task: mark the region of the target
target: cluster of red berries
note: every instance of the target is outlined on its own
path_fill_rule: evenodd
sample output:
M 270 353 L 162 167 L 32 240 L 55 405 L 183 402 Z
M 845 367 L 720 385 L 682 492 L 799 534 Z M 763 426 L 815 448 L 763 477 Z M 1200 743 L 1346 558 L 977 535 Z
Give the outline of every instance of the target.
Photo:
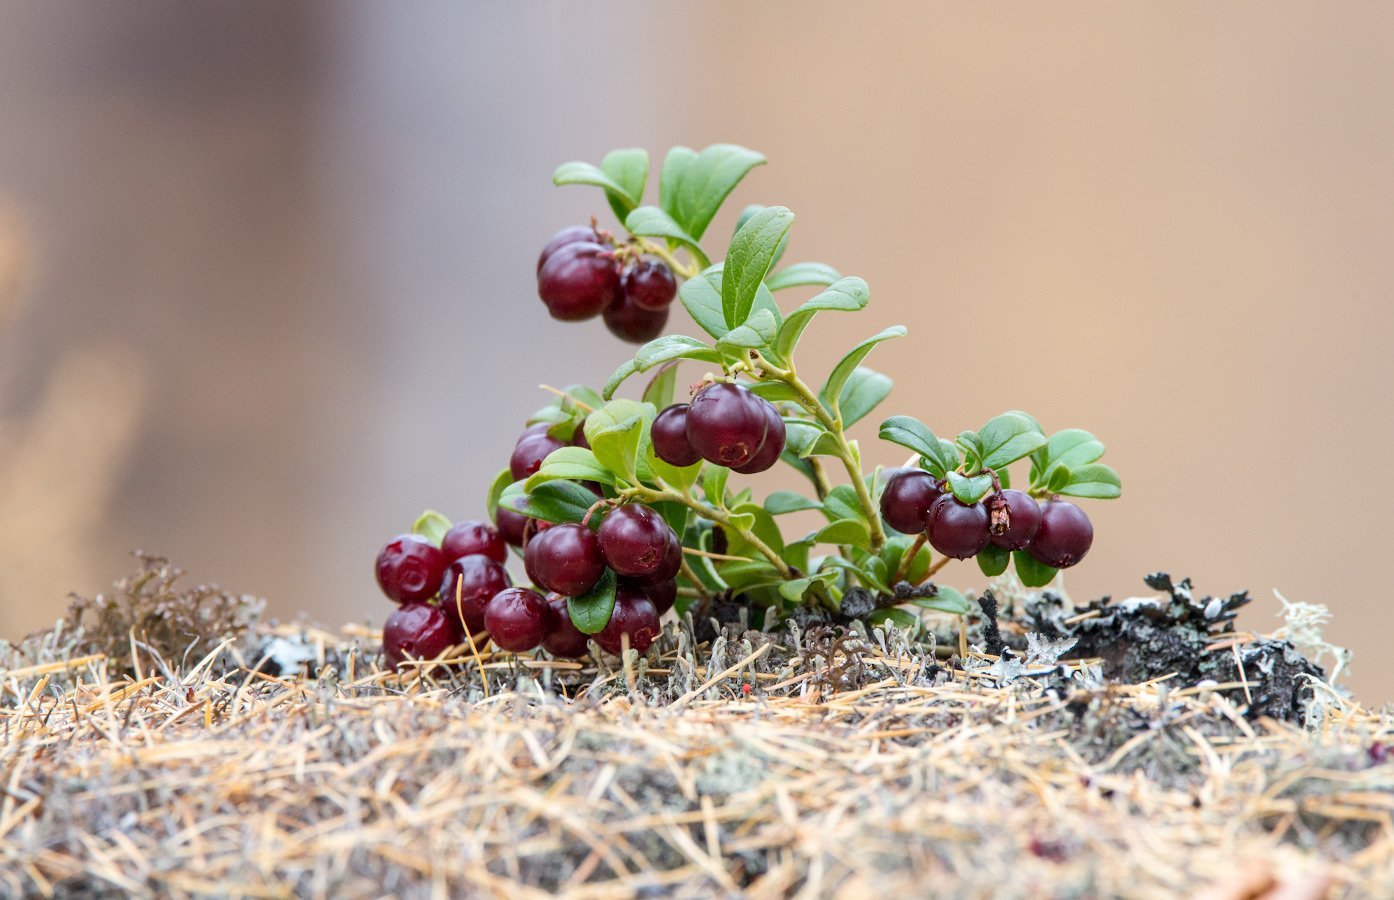
M 611 333 L 623 340 L 638 343 L 649 341 L 661 334 L 668 320 L 669 308 L 677 293 L 676 280 L 666 264 L 655 259 L 637 258 L 622 267 L 610 234 L 591 226 L 570 226 L 555 234 L 544 247 L 538 260 L 537 273 L 539 295 L 553 318 L 563 321 L 582 321 L 600 314 Z
M 656 455 L 665 462 L 678 467 L 690 466 L 703 459 L 742 474 L 753 474 L 767 470 L 775 464 L 786 445 L 786 428 L 782 417 L 774 405 L 740 385 L 718 381 L 701 389 L 689 404 L 674 404 L 664 409 L 652 423 L 651 436 Z
M 1055 568 L 1068 568 L 1082 560 L 1092 545 L 1093 527 L 1087 515 L 1077 505 L 1056 498 L 1039 504 L 1026 492 L 1010 489 L 995 491 L 982 501 L 966 505 L 945 488 L 945 483 L 926 471 L 910 469 L 895 473 L 885 485 L 880 504 L 883 519 L 889 527 L 906 534 L 926 533 L 929 544 L 942 555 L 962 559 L 975 556 L 990 544 L 1009 550 L 1025 550 L 1039 562 Z

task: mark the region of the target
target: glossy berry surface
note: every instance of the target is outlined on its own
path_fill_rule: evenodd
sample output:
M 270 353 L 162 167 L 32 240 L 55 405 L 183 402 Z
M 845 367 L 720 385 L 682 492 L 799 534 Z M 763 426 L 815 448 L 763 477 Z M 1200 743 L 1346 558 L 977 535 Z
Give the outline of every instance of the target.
M 406 659 L 435 659 L 451 646 L 461 642 L 461 635 L 450 620 L 440 608 L 420 603 L 410 603 L 395 610 L 386 620 L 383 631 L 383 653 L 388 667 L 393 670 Z
M 571 659 L 577 659 L 587 654 L 589 637 L 574 626 L 569 615 L 567 597 L 557 594 L 547 596 L 547 602 L 551 610 L 550 627 L 542 642 L 542 648 L 555 657 Z
M 1024 549 L 1029 545 L 1036 534 L 1041 521 L 1041 510 L 1034 498 L 1022 491 L 1009 489 L 1001 491 L 997 498 L 991 495 L 983 502 L 989 511 L 990 523 L 990 542 L 997 546 L 1012 550 Z M 999 503 L 1006 516 L 1005 522 L 999 522 L 998 513 Z
M 547 455 L 564 446 L 561 441 L 547 434 L 544 426 L 541 431 L 529 430 L 519 438 L 510 457 L 510 473 L 515 481 L 525 479 L 536 472 Z
M 716 464 L 732 468 L 746 465 L 754 459 L 764 442 L 768 426 L 763 400 L 741 386 L 724 382 L 708 385 L 693 398 L 688 411 L 686 432 L 690 443 L 704 459 Z
M 642 591 L 654 605 L 657 612 L 660 617 L 674 607 L 677 597 L 677 582 L 670 578 L 665 580 L 648 582 L 632 582 L 632 585 Z
M 786 444 L 786 428 L 783 419 L 775 406 L 757 395 L 756 399 L 762 404 L 767 426 L 764 442 L 753 458 L 747 463 L 732 469 L 739 474 L 754 474 L 768 470 L 777 462 Z
M 651 508 L 638 504 L 627 504 L 612 511 L 600 526 L 597 535 L 605 563 L 619 575 L 635 577 L 651 576 L 658 571 L 668 553 L 672 530 L 661 516 Z
M 541 533 L 528 544 L 525 553 L 525 567 L 533 582 L 548 591 L 568 596 L 578 596 L 587 592 L 598 582 L 605 571 L 605 561 L 601 554 L 599 538 L 589 527 L 576 523 L 559 524 Z
M 539 256 L 536 269 L 539 274 L 544 265 L 553 254 L 562 247 L 573 243 L 588 242 L 602 244 L 606 243 L 601 235 L 593 226 L 583 225 L 565 227 L 552 236 L 544 247 Z
M 641 591 L 633 587 L 619 586 L 617 590 L 611 619 L 604 629 L 592 637 L 602 648 L 612 654 L 621 654 L 623 647 L 623 638 L 627 635 L 629 647 L 640 653 L 645 653 L 660 631 L 659 614 L 653 602 Z
M 528 518 L 526 516 L 500 506 L 495 513 L 495 525 L 506 544 L 516 547 L 523 547 Z
M 507 556 L 507 546 L 504 539 L 496 528 L 488 524 L 476 521 L 463 521 L 453 525 L 442 538 L 441 549 L 448 562 L 470 555 L 483 555 L 500 564 L 505 563 Z
M 506 568 L 484 555 L 471 555 L 455 560 L 447 568 L 439 588 L 441 606 L 464 634 L 465 629 L 477 637 L 484 629 L 484 609 L 494 595 L 512 585 Z
M 538 291 L 552 318 L 563 321 L 577 321 L 594 318 L 620 298 L 620 273 L 611 250 L 599 243 L 583 241 L 563 245 L 551 254 L 538 273 Z
M 892 476 L 885 486 L 880 499 L 880 508 L 883 520 L 891 528 L 904 534 L 917 534 L 925 530 L 927 513 L 931 505 L 943 494 L 936 479 L 929 472 L 913 469 L 906 469 Z
M 928 541 L 934 549 L 943 555 L 959 559 L 972 557 L 986 547 L 989 542 L 989 515 L 983 504 L 964 505 L 953 494 L 946 494 L 934 501 L 926 515 Z
M 1061 500 L 1050 500 L 1040 505 L 1041 514 L 1040 525 L 1028 549 L 1029 553 L 1040 562 L 1056 568 L 1067 568 L 1080 562 L 1091 548 L 1093 537 L 1093 527 L 1087 515 L 1075 504 Z
M 659 336 L 663 331 L 668 321 L 669 313 L 667 308 L 652 310 L 640 306 L 627 296 L 623 296 L 603 311 L 603 321 L 612 334 L 622 340 L 633 343 L 645 343 Z
M 674 300 L 677 290 L 676 280 L 667 265 L 657 260 L 642 259 L 625 270 L 622 277 L 622 291 L 625 299 L 642 309 L 651 310 L 666 310 Z
M 398 603 L 410 603 L 426 600 L 439 590 L 440 582 L 447 560 L 441 550 L 425 538 L 412 534 L 403 534 L 388 542 L 381 550 L 376 559 L 375 572 L 378 583 L 386 596 Z
M 676 533 L 670 528 L 668 534 L 668 543 L 662 560 L 657 568 L 646 576 L 642 576 L 639 580 L 646 584 L 655 583 L 671 580 L 677 577 L 681 567 L 683 555 L 681 542 Z
M 537 647 L 548 633 L 551 626 L 552 611 L 545 598 L 536 592 L 525 588 L 510 588 L 497 594 L 490 600 L 485 609 L 485 625 L 495 645 L 507 651 L 518 653 L 529 651 Z
M 655 452 L 659 459 L 675 467 L 687 467 L 703 459 L 687 438 L 687 417 L 689 408 L 689 404 L 673 404 L 661 411 L 655 419 L 651 427 L 651 437 Z

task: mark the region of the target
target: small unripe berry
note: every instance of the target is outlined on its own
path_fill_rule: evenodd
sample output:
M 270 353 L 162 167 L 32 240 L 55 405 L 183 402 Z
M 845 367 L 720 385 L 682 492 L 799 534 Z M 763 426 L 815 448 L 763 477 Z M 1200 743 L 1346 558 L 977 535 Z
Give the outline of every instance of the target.
M 942 496 L 931 505 L 926 517 L 928 541 L 935 550 L 944 555 L 960 559 L 972 557 L 986 547 L 989 542 L 989 517 L 986 508 L 980 503 L 965 505 L 950 493 Z

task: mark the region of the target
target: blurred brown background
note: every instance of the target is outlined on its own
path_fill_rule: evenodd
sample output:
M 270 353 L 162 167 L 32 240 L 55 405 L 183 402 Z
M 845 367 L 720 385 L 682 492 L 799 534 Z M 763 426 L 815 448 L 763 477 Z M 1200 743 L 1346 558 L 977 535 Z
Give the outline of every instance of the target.
M 1089 504 L 1099 534 L 1088 562 L 1067 577 L 1075 598 L 1146 593 L 1140 575 L 1162 567 L 1216 593 L 1247 587 L 1261 598 L 1243 624 L 1260 631 L 1278 626 L 1271 590 L 1334 608 L 1330 639 L 1356 649 L 1352 685 L 1367 703 L 1394 699 L 1381 647 L 1394 622 L 1382 556 L 1390 533 L 1379 485 L 1394 442 L 1394 311 L 1394 8 L 1386 4 L 1089 5 L 763 4 L 4 4 L 0 11 L 0 276 L 20 279 L 20 303 L 0 296 L 0 636 L 13 637 L 56 616 L 67 590 L 95 591 L 132 568 L 124 554 L 136 546 L 168 554 L 196 578 L 267 595 L 275 612 L 334 622 L 386 614 L 368 570 L 378 545 L 429 505 L 456 517 L 474 516 L 524 417 L 544 400 L 537 383 L 600 382 L 628 351 L 598 325 L 551 325 L 534 295 L 533 259 L 551 231 L 605 210 L 597 192 L 549 185 L 554 164 L 620 147 L 745 143 L 771 158 L 742 185 L 712 236 L 747 202 L 786 203 L 798 213 L 790 259 L 822 259 L 871 282 L 874 305 L 856 323 L 857 337 L 903 321 L 912 337 L 880 347 L 869 362 L 899 383 L 886 411 L 913 413 L 948 435 L 1010 407 L 1032 410 L 1048 426 L 1096 430 L 1126 482 L 1122 501 Z M 851 341 L 845 324 L 813 326 L 805 366 L 819 371 Z M 982 582 L 971 564 L 954 573 L 965 587 Z M 876 445 L 873 461 L 893 463 L 901 454 Z

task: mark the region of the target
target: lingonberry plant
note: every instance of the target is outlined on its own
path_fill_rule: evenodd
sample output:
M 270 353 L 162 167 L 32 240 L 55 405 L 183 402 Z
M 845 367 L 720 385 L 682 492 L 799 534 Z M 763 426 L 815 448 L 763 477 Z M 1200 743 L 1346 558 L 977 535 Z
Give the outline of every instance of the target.
M 384 637 L 385 657 L 394 662 L 439 647 L 441 617 L 408 610 L 420 604 L 444 610 L 455 642 L 582 657 L 590 639 L 606 652 L 647 651 L 669 609 L 704 615 L 715 601 L 745 605 L 751 627 L 767 627 L 802 610 L 916 629 L 914 606 L 962 616 L 969 609 L 962 593 L 928 580 L 948 561 L 975 558 L 983 574 L 996 577 L 1012 566 L 1025 586 L 1040 587 L 1087 555 L 1094 534 L 1087 513 L 1066 498 L 1106 499 L 1120 496 L 1121 484 L 1094 435 L 1076 428 L 1049 433 L 1027 412 L 1009 411 L 948 441 L 911 416 L 895 415 L 880 424 L 879 437 L 913 452 L 903 468 L 866 471 L 860 444 L 847 433 L 891 393 L 891 379 L 862 364 L 874 347 L 907 333 L 896 324 L 859 341 L 814 387 L 795 359 L 800 339 L 818 313 L 859 313 L 870 299 L 866 282 L 814 261 L 779 266 L 794 216 L 785 206 L 749 206 L 741 214 L 723 259 L 713 262 L 706 230 L 734 187 L 765 158 L 743 147 L 717 144 L 698 152 L 679 146 L 668 153 L 658 178 L 658 205 L 643 205 L 650 160 L 644 150 L 614 150 L 598 166 L 574 161 L 556 169 L 554 183 L 599 186 L 621 225 L 615 234 L 592 223 L 564 228 L 546 243 L 537 265 L 538 293 L 553 318 L 572 322 L 601 316 L 614 335 L 643 345 L 600 388 L 566 387 L 531 418 L 489 492 L 488 509 L 496 527 L 477 522 L 452 524 L 437 512 L 424 513 L 411 534 L 389 541 L 377 560 L 378 582 L 402 606 Z M 776 491 L 760 498 L 747 478 L 783 461 L 810 484 L 806 493 Z M 661 335 L 676 296 L 706 336 Z M 513 586 L 501 564 L 504 543 L 522 555 L 531 589 Z M 819 513 L 826 522 L 804 534 L 787 535 L 779 519 L 804 510 Z M 678 366 L 693 361 L 706 370 L 679 396 Z M 637 400 L 615 395 L 637 376 L 646 376 Z M 813 295 L 791 308 L 775 297 L 797 289 Z M 1011 466 L 1026 461 L 1025 486 L 1012 488 Z

